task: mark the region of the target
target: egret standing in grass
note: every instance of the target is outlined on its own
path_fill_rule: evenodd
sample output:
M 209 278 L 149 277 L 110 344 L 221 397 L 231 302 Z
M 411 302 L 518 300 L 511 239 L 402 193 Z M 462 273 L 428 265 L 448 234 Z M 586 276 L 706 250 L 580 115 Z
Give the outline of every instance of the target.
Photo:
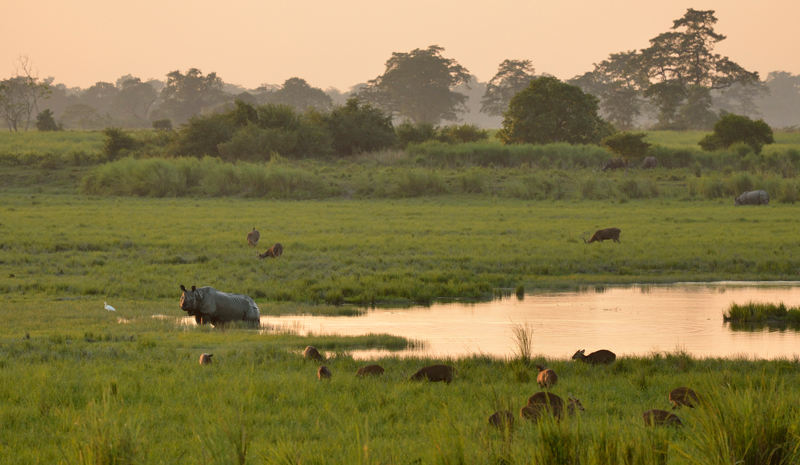
M 115 311 L 115 308 L 107 304 L 107 302 L 104 302 L 104 308 L 109 311 Z

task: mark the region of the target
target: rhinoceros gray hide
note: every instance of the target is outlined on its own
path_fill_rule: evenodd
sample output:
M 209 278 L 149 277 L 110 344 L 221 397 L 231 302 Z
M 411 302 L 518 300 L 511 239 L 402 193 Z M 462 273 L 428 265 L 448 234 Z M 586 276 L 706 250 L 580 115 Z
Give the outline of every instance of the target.
M 769 196 L 765 190 L 757 190 L 755 191 L 747 191 L 743 193 L 739 196 L 735 198 L 735 205 L 769 205 Z
M 250 297 L 245 295 L 222 292 L 210 287 L 197 288 L 193 285 L 191 290 L 187 290 L 183 285 L 180 286 L 183 293 L 181 300 L 181 309 L 187 312 L 189 316 L 194 316 L 197 323 L 202 324 L 210 323 L 214 325 L 232 321 L 244 321 L 259 325 L 260 315 L 258 307 Z
M 649 156 L 650 157 L 645 157 L 642 164 L 642 169 L 648 169 L 655 168 L 657 165 L 657 160 L 655 157 Z

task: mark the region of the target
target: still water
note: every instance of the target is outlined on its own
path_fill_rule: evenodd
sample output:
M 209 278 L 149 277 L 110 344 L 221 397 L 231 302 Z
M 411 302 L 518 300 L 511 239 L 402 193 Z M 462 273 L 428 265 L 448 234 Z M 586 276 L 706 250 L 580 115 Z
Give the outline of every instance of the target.
M 759 327 L 735 327 L 723 322 L 722 312 L 733 302 L 741 304 L 750 301 L 784 303 L 788 306 L 800 306 L 800 282 L 745 283 L 725 282 L 613 287 L 585 292 L 562 292 L 527 294 L 522 301 L 514 297 L 477 304 L 441 304 L 403 309 L 376 309 L 357 317 L 317 317 L 305 316 L 261 317 L 261 323 L 304 333 L 354 335 L 385 333 L 426 341 L 425 350 L 391 352 L 398 355 L 420 355 L 460 357 L 480 353 L 501 356 L 511 356 L 516 351 L 511 329 L 513 323 L 528 323 L 533 329 L 533 353 L 556 358 L 570 358 L 577 349 L 586 349 L 586 353 L 601 349 L 609 349 L 620 355 L 644 355 L 654 351 L 674 351 L 679 348 L 697 357 L 728 357 L 773 358 L 800 355 L 800 332 L 795 328 Z M 388 352 L 378 350 L 353 352 L 356 358 L 371 358 Z

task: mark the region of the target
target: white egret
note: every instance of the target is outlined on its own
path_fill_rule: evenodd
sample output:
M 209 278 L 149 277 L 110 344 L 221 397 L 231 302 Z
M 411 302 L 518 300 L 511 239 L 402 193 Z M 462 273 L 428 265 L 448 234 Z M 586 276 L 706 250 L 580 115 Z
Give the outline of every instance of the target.
M 104 308 L 109 311 L 115 311 L 115 308 L 107 304 L 107 302 L 104 302 Z

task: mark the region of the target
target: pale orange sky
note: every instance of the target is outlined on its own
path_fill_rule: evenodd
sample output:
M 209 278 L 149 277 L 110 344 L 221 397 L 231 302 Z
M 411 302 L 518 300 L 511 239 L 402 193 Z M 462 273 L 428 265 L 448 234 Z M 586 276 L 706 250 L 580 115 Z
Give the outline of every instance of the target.
M 653 1 L 649 0 L 491 1 L 461 0 L 457 1 L 301 0 L 276 2 L 251 0 L 41 0 L 30 2 L 3 0 L 3 25 L 0 29 L 0 79 L 12 76 L 15 58 L 26 53 L 41 77 L 54 76 L 57 83 L 86 88 L 98 81 L 112 82 L 124 74 L 164 80 L 168 72 L 196 67 L 205 73 L 214 72 L 226 82 L 253 88 L 263 83 L 278 84 L 293 76 L 306 79 L 313 87 L 345 89 L 380 75 L 391 52 L 405 52 L 435 44 L 445 48 L 444 56 L 455 59 L 483 82 L 491 79 L 503 59 L 531 59 L 536 70 L 567 79 L 587 71 L 611 53 L 647 47 L 650 39 L 667 29 L 690 8 L 716 11 L 716 31 L 728 37 L 714 51 L 765 77 L 769 71 L 786 71 L 800 75 L 800 34 L 796 25 L 800 14 L 799 0 Z

